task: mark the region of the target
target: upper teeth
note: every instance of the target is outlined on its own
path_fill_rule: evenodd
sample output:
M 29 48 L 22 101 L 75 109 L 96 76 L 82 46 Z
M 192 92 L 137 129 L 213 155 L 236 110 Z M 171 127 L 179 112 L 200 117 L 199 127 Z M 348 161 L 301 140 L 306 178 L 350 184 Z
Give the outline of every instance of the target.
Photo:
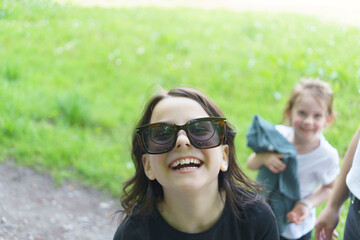
M 192 163 L 195 164 L 200 164 L 200 161 L 196 159 L 191 158 L 187 158 L 185 159 L 177 160 L 172 163 L 171 166 L 173 168 L 177 167 L 179 165 L 183 165 Z

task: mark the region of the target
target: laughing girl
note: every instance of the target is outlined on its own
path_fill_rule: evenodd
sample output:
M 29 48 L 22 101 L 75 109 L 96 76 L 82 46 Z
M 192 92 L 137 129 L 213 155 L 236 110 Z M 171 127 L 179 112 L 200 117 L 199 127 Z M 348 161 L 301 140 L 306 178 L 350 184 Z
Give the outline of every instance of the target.
M 236 132 L 217 105 L 209 98 L 197 90 L 189 88 L 176 88 L 167 92 L 163 91 L 156 95 L 148 102 L 143 115 L 134 131 L 132 145 L 132 157 L 136 171 L 134 176 L 125 183 L 121 200 L 123 208 L 121 212 L 123 217 L 122 222 L 115 233 L 114 240 L 130 240 L 135 239 L 158 240 L 209 240 L 264 239 L 275 240 L 280 238 L 275 218 L 270 208 L 259 196 L 259 186 L 248 178 L 239 167 L 236 158 L 234 140 Z

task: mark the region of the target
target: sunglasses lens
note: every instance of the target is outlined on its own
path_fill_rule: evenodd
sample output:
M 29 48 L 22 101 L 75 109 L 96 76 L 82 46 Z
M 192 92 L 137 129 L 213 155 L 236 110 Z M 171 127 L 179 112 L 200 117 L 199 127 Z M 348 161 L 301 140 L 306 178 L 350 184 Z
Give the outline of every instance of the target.
M 143 133 L 143 138 L 146 149 L 147 149 L 151 152 L 156 153 L 165 152 L 171 150 L 174 144 L 175 134 L 175 129 L 173 126 L 169 125 L 159 125 L 161 126 L 157 126 L 146 129 Z
M 200 148 L 207 148 L 214 147 L 220 145 L 221 141 L 220 127 L 219 123 L 208 120 L 203 120 L 205 121 L 196 121 L 192 123 L 188 126 L 188 130 L 191 140 L 195 147 Z
M 220 145 L 223 139 L 225 129 L 226 119 L 222 118 L 201 118 L 192 120 L 181 126 L 169 123 L 158 123 L 146 125 L 137 129 L 140 129 L 138 133 L 142 140 L 143 145 L 146 151 L 151 154 L 159 154 L 171 151 L 175 145 L 178 133 L 181 130 L 185 130 L 192 145 L 197 148 L 203 149 L 215 147 Z

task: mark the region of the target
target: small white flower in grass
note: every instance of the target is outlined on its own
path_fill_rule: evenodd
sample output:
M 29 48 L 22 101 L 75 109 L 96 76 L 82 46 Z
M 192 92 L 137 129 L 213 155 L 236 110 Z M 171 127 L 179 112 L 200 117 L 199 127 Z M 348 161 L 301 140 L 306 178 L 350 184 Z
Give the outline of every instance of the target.
M 115 61 L 115 65 L 120 66 L 122 63 L 122 59 L 121 58 L 117 58 Z
M 192 66 L 192 62 L 190 60 L 186 60 L 184 63 L 184 67 L 186 68 L 190 68 Z
M 256 60 L 254 59 L 249 59 L 248 64 L 247 64 L 249 68 L 250 68 L 256 65 Z
M 331 79 L 336 79 L 338 77 L 338 73 L 335 71 L 331 73 L 330 76 Z
M 224 41 L 222 44 L 223 47 L 227 49 L 230 48 L 231 48 L 231 44 L 227 41 Z
M 212 43 L 209 45 L 209 49 L 213 50 L 217 50 L 218 46 L 217 48 L 217 44 Z
M 335 45 L 335 42 L 332 40 L 328 40 L 328 45 L 332 47 L 336 46 Z
M 360 79 L 360 68 L 359 68 L 356 73 L 356 78 Z
M 278 28 L 278 25 L 275 23 L 271 23 L 270 25 L 270 29 L 272 29 L 273 30 Z
M 211 27 L 207 27 L 204 31 L 204 35 L 207 36 L 208 36 L 213 32 L 213 28 Z
M 170 74 L 169 73 L 169 69 L 167 68 L 163 68 L 161 71 L 162 75 Z
M 179 64 L 178 63 L 174 63 L 172 64 L 171 65 L 171 69 L 174 70 L 179 68 Z
M 191 45 L 191 41 L 187 39 L 188 40 L 184 40 L 181 44 L 180 42 L 180 46 L 182 46 L 182 48 L 186 48 L 190 46 Z
M 68 51 L 74 48 L 76 44 L 76 42 L 75 41 L 71 41 L 67 43 L 66 43 L 64 47 L 65 50 Z
M 254 25 L 256 28 L 261 28 L 262 27 L 262 23 L 260 21 L 256 21 L 255 20 Z
M 222 77 L 225 79 L 229 79 L 230 77 L 230 73 L 227 71 L 226 71 L 222 73 Z
M 128 161 L 125 166 L 127 170 L 128 169 L 132 169 L 133 167 L 133 166 L 132 162 Z
M 275 91 L 273 94 L 274 99 L 277 101 L 279 101 L 282 97 L 282 96 L 281 92 Z
M 121 52 L 117 49 L 114 50 L 114 51 L 108 54 L 108 60 L 110 61 L 114 60 L 119 54 Z
M 318 74 L 320 77 L 324 75 L 324 70 L 321 68 L 318 69 Z
M 44 27 L 49 25 L 49 21 L 50 20 L 46 19 L 42 21 L 41 20 L 40 25 L 42 27 Z
M 97 27 L 97 23 L 94 21 L 90 21 L 88 25 L 88 28 L 91 29 L 91 30 L 96 28 Z
M 263 37 L 264 38 L 262 34 L 258 33 L 260 34 L 256 34 L 255 36 L 255 40 L 258 42 L 259 42 L 263 41 Z
M 136 53 L 139 55 L 141 55 L 145 53 L 145 47 L 141 46 L 142 47 L 137 48 Z
M 166 55 L 166 59 L 169 60 L 173 60 L 174 59 L 174 55 L 171 53 L 169 53 Z
M 283 66 L 284 64 L 284 60 L 282 58 L 278 58 L 277 61 L 279 66 Z
M 292 40 L 298 39 L 298 35 L 296 33 L 292 32 L 291 33 L 289 38 L 287 39 Z
M 72 28 L 75 29 L 81 26 L 81 21 L 77 20 L 74 20 L 72 23 Z
M 312 32 L 316 32 L 317 30 L 316 26 L 310 26 L 310 31 Z
M 55 55 L 59 55 L 63 53 L 64 50 L 63 47 L 59 47 L 55 49 L 54 52 Z
M 156 42 L 161 36 L 162 34 L 159 32 L 153 31 L 152 33 L 151 31 L 150 39 L 152 42 Z
M 214 68 L 216 69 L 214 70 L 218 72 L 221 71 L 222 67 L 220 64 L 216 64 Z

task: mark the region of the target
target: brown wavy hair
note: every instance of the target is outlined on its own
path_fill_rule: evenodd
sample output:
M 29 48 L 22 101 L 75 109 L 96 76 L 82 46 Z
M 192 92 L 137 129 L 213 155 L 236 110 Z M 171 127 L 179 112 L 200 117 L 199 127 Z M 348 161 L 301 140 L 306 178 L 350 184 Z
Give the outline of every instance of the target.
M 144 171 L 144 167 L 142 163 L 142 155 L 145 154 L 137 139 L 134 131 L 132 137 L 132 157 L 135 167 L 135 172 L 134 176 L 124 183 L 123 190 L 123 194 L 120 199 L 123 209 L 117 212 L 123 213 L 121 219 L 125 219 L 131 216 L 152 214 L 158 201 L 163 199 L 163 191 L 162 187 L 156 179 L 152 181 L 147 178 Z M 241 219 L 237 206 L 249 202 L 257 201 L 262 202 L 258 193 L 262 190 L 260 186 L 249 178 L 240 168 L 237 161 L 234 142 L 236 131 L 228 121 L 225 129 L 227 133 L 224 144 L 229 145 L 229 164 L 227 172 L 220 171 L 218 177 L 219 187 L 219 191 L 225 191 L 226 201 L 229 205 L 231 210 Z M 176 88 L 167 92 L 161 91 L 150 99 L 144 110 L 142 117 L 136 127 L 149 123 L 154 108 L 160 101 L 168 97 L 183 97 L 191 99 L 199 103 L 210 117 L 224 117 L 222 110 L 209 98 L 199 91 L 191 88 Z M 240 190 L 242 194 L 239 194 Z

